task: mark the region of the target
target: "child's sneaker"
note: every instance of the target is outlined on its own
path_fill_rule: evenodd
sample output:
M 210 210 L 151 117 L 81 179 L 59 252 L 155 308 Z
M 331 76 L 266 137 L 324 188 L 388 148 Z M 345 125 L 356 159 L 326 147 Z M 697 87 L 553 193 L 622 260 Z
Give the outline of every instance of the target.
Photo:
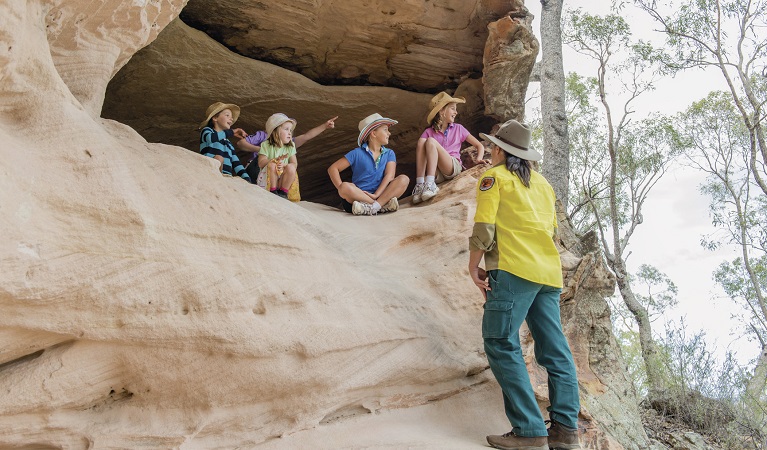
M 376 213 L 373 208 L 372 204 L 365 203 L 357 201 L 354 201 L 352 205 L 352 211 L 353 215 L 373 215 Z
M 288 199 L 288 193 L 279 189 L 275 191 L 272 192 L 275 194 L 279 197 L 286 199 Z
M 398 201 L 396 197 L 393 197 L 383 205 L 379 212 L 381 213 L 394 212 L 398 210 Z
M 412 193 L 412 202 L 413 204 L 417 204 L 421 202 L 422 200 L 422 194 L 424 189 L 425 183 L 417 183 L 414 187 Z
M 432 183 L 430 184 L 425 186 L 422 193 L 421 198 L 422 201 L 427 201 L 431 199 L 435 196 L 436 196 L 439 191 L 439 189 L 436 184 Z

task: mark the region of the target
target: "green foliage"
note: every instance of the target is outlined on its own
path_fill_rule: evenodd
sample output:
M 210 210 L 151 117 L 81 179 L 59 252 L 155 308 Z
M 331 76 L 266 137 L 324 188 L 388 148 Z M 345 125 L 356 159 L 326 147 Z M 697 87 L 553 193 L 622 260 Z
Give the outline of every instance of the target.
M 626 365 L 626 370 L 635 390 L 640 397 L 645 397 L 648 392 L 648 386 L 644 360 L 640 343 L 638 332 L 624 329 L 616 332 L 616 337 L 619 343 L 623 359 Z
M 732 300 L 741 306 L 742 312 L 738 314 L 742 322 L 749 325 L 746 329 L 747 335 L 767 344 L 767 306 L 764 299 L 766 289 L 767 235 L 767 196 L 757 185 L 752 168 L 755 157 L 750 134 L 730 94 L 723 92 L 712 92 L 705 98 L 693 104 L 678 117 L 680 135 L 679 146 L 689 164 L 709 175 L 701 190 L 710 197 L 710 212 L 712 223 L 718 228 L 718 232 L 704 239 L 703 244 L 708 248 L 717 248 L 723 243 L 735 244 L 740 248 L 742 256 L 731 262 L 722 262 L 714 276 L 715 280 Z
M 659 271 L 656 267 L 642 263 L 634 276 L 637 281 L 634 286 L 637 286 L 636 293 L 637 299 L 645 305 L 651 317 L 660 315 L 666 310 L 676 306 L 678 302 L 677 297 L 678 289 L 674 282 L 664 273 Z
M 575 73 L 570 73 L 566 78 L 566 105 L 568 112 L 568 130 L 570 145 L 570 179 L 568 212 L 571 223 L 580 234 L 596 229 L 597 223 L 596 216 L 609 218 L 609 191 L 608 187 L 609 159 L 606 150 L 607 133 L 598 109 L 590 102 L 596 87 L 595 78 L 587 79 Z M 592 212 L 596 209 L 597 213 Z
M 683 319 L 678 325 L 670 324 L 662 341 L 663 348 L 662 357 L 655 360 L 661 365 L 666 393 L 652 400 L 651 405 L 657 411 L 715 440 L 724 448 L 763 449 L 767 435 L 765 426 L 764 403 L 747 401 L 745 394 L 750 375 L 747 369 L 739 364 L 732 353 L 728 351 L 722 360 L 715 356 L 715 349 L 709 346 L 704 332 L 698 331 L 690 335 Z
M 767 342 L 767 323 L 758 293 L 767 291 L 767 254 L 749 261 L 750 274 L 743 259 L 739 257 L 732 261 L 726 261 L 720 264 L 714 274 L 714 279 L 723 289 L 728 296 L 741 306 L 741 312 L 736 315 L 742 323 L 748 325 L 745 330 L 748 336 L 756 339 L 761 343 Z
M 629 47 L 631 33 L 629 25 L 621 16 L 612 14 L 603 17 L 583 12 L 581 8 L 568 11 L 566 16 L 568 20 L 565 24 L 565 42 L 573 47 L 578 51 L 597 59 L 608 57 L 613 47 Z
M 566 78 L 566 103 L 570 141 L 570 200 L 567 206 L 569 218 L 579 233 L 596 230 L 602 235 L 606 253 L 612 249 L 605 240 L 613 226 L 622 229 L 623 235 L 617 244 L 620 252 L 626 246 L 635 227 L 642 222 L 642 207 L 650 190 L 665 172 L 666 168 L 675 155 L 667 141 L 673 137 L 674 129 L 669 118 L 659 117 L 637 121 L 631 121 L 631 104 L 639 95 L 652 90 L 663 54 L 645 41 L 632 42 L 630 27 L 622 16 L 611 14 L 603 17 L 586 13 L 579 9 L 568 13 L 564 32 L 565 42 L 579 52 L 593 59 L 598 65 L 595 77 L 587 77 L 571 72 Z M 608 101 L 608 91 L 614 90 L 625 99 L 620 108 L 622 116 L 614 117 Z M 611 208 L 610 197 L 614 193 L 616 209 Z M 617 188 L 611 193 L 612 183 Z
M 659 354 L 654 358 L 647 360 L 643 355 L 639 337 L 634 318 L 624 302 L 616 298 L 607 299 L 611 306 L 614 333 L 621 347 L 622 354 L 627 366 L 627 371 L 637 393 L 641 396 L 647 396 L 650 387 L 647 378 L 647 369 L 645 364 L 651 364 L 659 374 L 663 366 L 660 362 L 669 359 L 663 346 L 659 347 Z M 675 306 L 677 302 L 677 287 L 667 275 L 652 266 L 643 263 L 635 274 L 631 275 L 631 283 L 635 291 L 635 298 L 647 311 L 650 322 L 658 317 L 668 308 Z

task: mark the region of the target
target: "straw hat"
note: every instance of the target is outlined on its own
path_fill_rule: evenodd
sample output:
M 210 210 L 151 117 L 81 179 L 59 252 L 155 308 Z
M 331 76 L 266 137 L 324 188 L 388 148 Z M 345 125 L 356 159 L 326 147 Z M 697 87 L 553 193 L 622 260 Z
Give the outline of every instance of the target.
M 265 129 L 267 136 L 271 136 L 273 131 L 278 127 L 288 121 L 292 122 L 291 132 L 296 126 L 298 122 L 294 119 L 290 118 L 286 115 L 282 113 L 275 113 L 268 118 L 265 125 Z
M 534 149 L 529 148 L 531 137 L 531 131 L 528 125 L 512 119 L 501 125 L 497 132 L 493 135 L 487 135 L 480 132 L 480 137 L 493 143 L 508 153 L 525 160 L 538 161 L 542 160 L 542 155 Z
M 427 124 L 431 124 L 434 117 L 443 107 L 450 103 L 466 103 L 465 98 L 461 97 L 451 97 L 450 95 L 443 91 L 433 97 L 430 101 L 429 108 L 430 106 L 430 111 L 427 117 Z
M 366 141 L 370 132 L 379 126 L 384 125 L 393 125 L 398 123 L 397 121 L 389 118 L 383 118 L 379 113 L 374 113 L 360 121 L 358 127 L 360 133 L 357 141 L 359 146 Z
M 237 105 L 231 104 L 226 104 L 222 102 L 215 102 L 208 107 L 206 111 L 206 119 L 202 121 L 198 129 L 205 127 L 211 119 L 215 115 L 226 109 L 230 109 L 232 113 L 233 123 L 237 121 L 240 113 L 240 109 Z

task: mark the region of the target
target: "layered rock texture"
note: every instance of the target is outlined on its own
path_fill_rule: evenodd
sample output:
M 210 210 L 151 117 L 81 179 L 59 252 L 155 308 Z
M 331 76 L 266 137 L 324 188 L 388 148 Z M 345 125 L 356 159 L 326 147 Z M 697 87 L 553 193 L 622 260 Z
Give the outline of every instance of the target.
M 125 95 L 125 114 L 142 123 L 142 134 L 156 127 L 184 131 L 189 142 L 198 118 L 162 114 L 174 106 L 202 111 L 209 101 L 195 97 L 215 79 L 238 101 L 231 79 L 216 77 L 210 66 L 249 69 L 241 78 L 271 85 L 258 99 L 277 107 L 287 100 L 297 104 L 294 115 L 310 107 L 337 99 L 355 116 L 370 105 L 402 103 L 402 117 L 419 125 L 428 96 L 388 87 L 323 87 L 295 73 L 237 55 L 174 19 L 184 6 L 184 1 L 119 2 L 44 2 L 0 2 L 0 230 L 4 235 L 0 248 L 0 447 L 48 449 L 175 448 L 483 448 L 485 434 L 508 431 L 499 391 L 488 369 L 480 336 L 481 300 L 466 271 L 466 242 L 475 209 L 473 188 L 483 168 L 473 168 L 445 186 L 433 203 L 413 208 L 406 200 L 399 212 L 375 217 L 355 217 L 318 203 L 291 204 L 236 178 L 221 177 L 215 161 L 175 145 L 150 143 L 130 126 L 98 116 L 106 84 L 137 48 L 150 43 L 165 26 L 157 41 L 143 50 L 145 66 L 132 70 L 150 74 L 134 98 L 116 88 L 115 96 Z M 563 322 L 577 360 L 583 403 L 581 416 L 584 444 L 596 449 L 648 448 L 636 410 L 636 399 L 622 368 L 603 297 L 614 285 L 594 249 L 567 233 L 564 223 L 560 244 L 567 286 L 563 296 Z M 530 335 L 523 329 L 526 354 L 542 409 L 547 405 L 546 377 L 533 361 Z M 171 78 L 193 62 L 198 78 Z M 357 135 L 348 128 L 327 132 L 327 140 Z M 180 47 L 162 47 L 165 33 Z M 408 2 L 389 2 L 387 7 L 405 10 Z M 332 108 L 318 111 L 315 123 L 332 113 Z

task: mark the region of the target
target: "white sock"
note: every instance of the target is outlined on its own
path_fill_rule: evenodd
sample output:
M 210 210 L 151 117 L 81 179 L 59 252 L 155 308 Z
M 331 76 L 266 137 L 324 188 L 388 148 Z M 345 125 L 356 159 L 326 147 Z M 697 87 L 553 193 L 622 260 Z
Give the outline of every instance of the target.
M 424 182 L 424 177 L 416 177 L 416 184 L 423 184 Z
M 378 201 L 376 201 L 372 204 L 372 208 L 373 212 L 378 212 L 381 208 L 381 206 Z
M 435 176 L 426 176 L 425 179 L 425 183 L 432 186 L 436 184 L 434 182 L 435 180 Z

